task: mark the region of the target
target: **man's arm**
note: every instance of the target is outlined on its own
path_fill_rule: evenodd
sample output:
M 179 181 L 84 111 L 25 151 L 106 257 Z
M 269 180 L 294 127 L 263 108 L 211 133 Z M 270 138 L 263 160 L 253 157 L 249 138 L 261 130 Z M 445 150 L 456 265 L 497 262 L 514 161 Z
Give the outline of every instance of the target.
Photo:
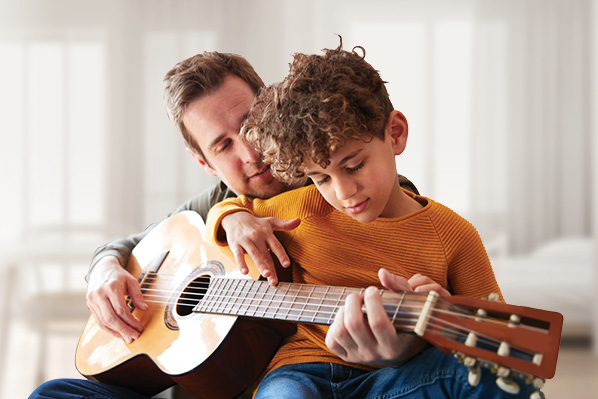
M 143 232 L 115 240 L 97 249 L 94 255 L 86 278 L 88 282 L 87 299 L 87 305 L 99 325 L 113 335 L 129 343 L 136 339 L 143 330 L 142 325 L 129 311 L 125 301 L 126 296 L 130 297 L 134 306 L 140 309 L 146 309 L 147 306 L 144 301 L 137 281 L 125 268 L 132 250 L 157 224 L 152 224 Z M 170 213 L 168 217 L 185 210 L 192 210 L 197 212 L 205 219 L 210 207 L 228 197 L 236 195 L 221 181 L 216 186 L 204 191 L 197 196 L 186 202 Z

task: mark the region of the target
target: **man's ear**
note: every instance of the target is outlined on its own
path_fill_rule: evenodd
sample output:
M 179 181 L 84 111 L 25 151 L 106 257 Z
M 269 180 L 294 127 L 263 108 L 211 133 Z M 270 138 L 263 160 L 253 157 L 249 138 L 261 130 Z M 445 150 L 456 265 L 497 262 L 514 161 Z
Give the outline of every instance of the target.
M 404 115 L 399 111 L 393 110 L 389 116 L 387 120 L 385 131 L 386 136 L 390 138 L 392 145 L 394 149 L 394 154 L 399 155 L 405 150 L 407 141 L 408 133 L 408 124 L 406 119 Z
M 211 168 L 207 162 L 203 159 L 203 157 L 198 154 L 193 150 L 189 148 L 187 148 L 187 152 L 199 163 L 206 172 L 207 173 L 212 176 L 218 176 L 215 170 Z

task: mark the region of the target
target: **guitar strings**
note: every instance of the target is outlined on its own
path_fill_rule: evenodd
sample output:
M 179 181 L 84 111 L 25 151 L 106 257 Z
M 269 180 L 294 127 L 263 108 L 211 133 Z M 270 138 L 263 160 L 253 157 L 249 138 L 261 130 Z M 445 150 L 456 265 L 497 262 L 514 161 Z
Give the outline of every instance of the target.
M 203 297 L 207 292 L 212 283 L 206 282 L 206 283 L 194 281 L 192 287 L 195 290 L 189 290 L 178 292 L 174 292 L 170 290 L 159 290 L 152 288 L 141 289 L 146 292 L 164 292 L 168 296 L 160 296 L 153 294 L 146 295 L 161 299 L 159 298 L 169 299 L 169 296 L 177 296 L 183 293 L 188 294 L 183 298 L 178 298 L 186 301 L 190 298 L 184 305 L 194 307 Z M 280 287 L 274 287 L 267 285 L 265 281 L 261 280 L 235 280 L 224 278 L 220 278 L 221 281 L 233 281 L 261 285 L 256 290 L 252 290 L 252 286 L 246 290 L 243 286 L 239 292 L 244 295 L 253 294 L 254 298 L 247 298 L 247 300 L 259 300 L 254 296 L 262 294 L 261 300 L 283 295 L 288 295 L 289 288 L 286 293 L 280 293 Z M 295 283 L 291 283 L 298 289 L 291 291 L 295 295 L 293 300 L 309 300 L 313 299 L 313 294 L 322 294 L 321 289 L 329 288 L 333 288 L 337 290 L 341 289 L 348 292 L 342 295 L 346 297 L 349 293 L 365 290 L 358 288 L 350 288 L 319 286 L 309 284 Z M 476 318 L 480 317 L 469 313 L 466 308 L 458 305 L 451 305 L 452 308 L 459 311 L 453 311 L 440 309 L 436 309 L 438 312 L 468 318 Z M 408 292 L 410 297 L 409 302 L 424 303 L 427 299 L 428 293 L 422 293 Z M 212 297 L 222 301 L 231 298 L 239 299 L 239 297 L 229 297 L 219 294 L 212 293 Z M 495 323 L 501 325 L 507 324 L 506 320 L 487 318 L 485 322 Z M 386 290 L 381 290 L 381 295 L 388 294 L 392 294 L 399 296 L 402 294 Z M 316 292 L 314 289 L 310 292 L 306 292 L 305 287 L 317 289 L 320 288 L 320 292 Z M 536 328 L 525 325 L 521 325 L 522 328 L 535 329 Z M 260 287 L 266 285 L 266 291 L 260 291 Z M 321 307 L 333 306 L 322 303 Z M 226 290 L 230 290 L 231 287 L 221 287 Z M 280 284 L 290 286 L 289 282 Z M 310 295 L 302 297 L 301 293 Z M 288 302 L 280 302 L 281 304 L 288 303 Z M 260 305 L 249 305 L 254 306 L 260 307 Z M 238 287 L 233 288 L 238 291 Z M 291 302 L 291 304 L 296 304 L 296 302 Z M 196 295 L 197 299 L 193 299 Z M 313 304 L 305 304 L 313 306 Z
M 327 288 L 333 287 L 306 285 L 308 284 L 293 284 L 299 287 L 291 292 L 295 294 L 293 301 L 281 301 L 275 298 L 279 296 L 287 295 L 289 288 L 285 294 L 280 293 L 280 287 L 275 287 L 267 286 L 265 291 L 255 290 L 244 291 L 242 287 L 240 294 L 254 294 L 253 298 L 219 294 L 210 294 L 211 299 L 216 305 L 216 312 L 212 308 L 212 312 L 223 314 L 230 305 L 231 298 L 234 300 L 233 307 L 239 299 L 243 298 L 241 304 L 246 306 L 245 314 L 232 313 L 241 316 L 248 316 L 249 310 L 254 312 L 248 317 L 255 317 L 262 309 L 262 317 L 275 317 L 279 309 L 268 315 L 268 309 L 274 302 L 281 305 L 285 304 L 297 305 L 297 299 L 313 300 L 314 287 Z M 280 312 L 288 311 L 283 319 L 289 320 L 289 316 L 309 319 L 308 313 L 313 313 L 312 322 L 323 319 L 317 315 L 327 315 L 327 324 L 331 323 L 340 306 L 325 304 L 324 298 L 317 297 L 316 300 L 322 299 L 321 304 L 298 303 L 305 307 L 301 310 L 289 308 L 283 308 Z M 184 293 L 188 296 L 198 296 L 199 301 L 205 296 L 211 284 L 208 282 L 204 283 L 195 281 L 192 282 L 193 290 L 187 290 L 179 293 L 163 290 L 158 290 L 150 288 L 142 288 L 146 293 L 150 291 L 159 293 L 157 294 L 145 294 L 148 298 L 147 302 L 159 303 L 161 304 L 168 303 L 170 298 L 174 295 Z M 458 337 L 463 338 L 467 336 L 470 331 L 457 324 L 446 321 L 441 319 L 436 316 L 431 316 L 429 325 L 440 328 L 451 328 L 451 332 Z M 405 328 L 406 331 L 412 331 L 418 319 L 419 312 L 413 312 L 408 315 L 403 312 L 402 317 L 394 318 L 391 315 L 392 312 L 387 312 L 393 321 L 400 322 L 400 326 Z M 403 304 L 402 308 L 410 308 L 421 309 L 422 307 L 416 303 L 424 303 L 428 294 L 418 294 L 415 300 L 411 297 L 407 302 L 415 302 L 415 305 Z M 497 348 L 500 341 L 488 336 L 484 334 L 478 334 L 478 341 Z M 476 317 L 467 312 L 458 312 L 439 309 L 433 310 L 438 313 L 446 313 L 468 318 L 472 317 Z M 182 306 L 194 307 L 198 304 L 198 300 L 190 300 L 184 299 Z M 248 280 L 235 280 L 240 282 L 260 285 L 264 285 L 266 281 Z M 144 283 L 155 281 L 158 277 L 168 276 L 164 274 L 159 276 L 155 273 L 147 273 L 155 275 L 155 277 L 147 276 Z M 303 296 L 299 295 L 304 287 L 313 288 L 309 296 Z M 257 301 L 269 301 L 269 305 L 254 304 L 250 302 Z M 504 325 L 505 323 L 498 320 L 491 319 L 487 319 L 487 321 L 500 323 Z M 357 292 L 361 289 L 351 288 L 346 288 L 351 292 Z M 158 294 L 161 292 L 165 292 L 170 294 L 170 296 L 162 296 Z M 307 308 L 307 306 L 318 306 L 316 310 Z M 343 293 L 338 302 L 344 302 Z M 232 287 L 219 287 L 217 288 L 227 290 Z M 263 298 L 257 298 L 254 296 L 261 294 Z M 333 310 L 327 311 L 321 308 L 330 308 Z M 291 314 L 299 311 L 299 315 Z M 167 299 L 166 303 L 160 299 Z M 382 291 L 381 296 L 385 292 L 391 291 Z M 245 305 L 245 300 L 250 303 Z M 149 297 L 155 298 L 151 301 Z M 316 292 L 317 295 L 323 292 Z M 388 303 L 387 306 L 394 306 Z M 410 297 L 414 294 L 410 292 Z M 226 299 L 228 303 L 223 303 Z M 393 293 L 399 296 L 401 294 Z M 413 325 L 409 324 L 413 321 Z M 302 321 L 298 319 L 295 321 Z

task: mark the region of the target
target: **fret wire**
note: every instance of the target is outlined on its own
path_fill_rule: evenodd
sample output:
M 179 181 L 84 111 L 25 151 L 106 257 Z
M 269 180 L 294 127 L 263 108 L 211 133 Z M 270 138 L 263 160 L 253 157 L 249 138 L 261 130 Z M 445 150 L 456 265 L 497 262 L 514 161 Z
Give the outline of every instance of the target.
M 263 314 L 264 318 L 265 317 L 268 311 L 272 309 L 273 301 L 273 299 L 277 291 L 277 287 L 273 287 L 268 284 L 266 286 L 266 291 L 268 303 Z
M 315 288 L 315 285 L 311 285 L 311 290 L 304 302 L 303 305 L 303 306 L 299 313 L 297 321 L 302 320 L 302 317 L 305 310 L 307 306 L 309 299 L 312 295 Z
M 233 283 L 234 285 L 232 293 L 234 298 L 232 303 L 231 306 L 229 315 L 230 314 L 238 314 L 237 307 L 237 302 L 240 296 L 238 291 L 239 283 L 240 283 L 238 279 L 234 279 L 236 280 Z
M 243 295 L 241 303 L 240 314 L 242 310 L 244 313 L 243 314 L 243 315 L 247 315 L 247 311 L 248 309 L 246 306 L 244 310 L 243 309 L 243 307 L 248 305 L 245 304 L 246 300 L 248 300 L 248 295 L 247 295 L 249 291 L 247 288 L 247 286 L 248 280 L 243 280 L 242 293 Z
M 206 307 L 209 300 L 209 290 L 210 286 L 208 284 L 208 288 L 202 299 L 195 308 L 197 311 L 201 312 L 205 311 L 205 307 Z
M 227 311 L 227 307 L 230 302 L 231 295 L 229 293 L 230 291 L 231 279 L 224 279 L 226 280 L 223 285 L 223 289 L 224 295 L 225 295 L 227 296 L 226 300 L 221 300 L 221 312 L 224 314 L 228 314 Z
M 393 325 L 395 321 L 401 306 L 404 300 L 406 295 L 406 291 L 403 291 L 403 294 L 399 302 L 391 319 L 391 323 L 392 321 Z
M 287 320 L 292 308 L 294 303 L 295 303 L 298 296 L 301 290 L 301 285 L 298 285 L 297 288 L 295 295 L 295 296 L 291 302 L 290 303 L 286 313 L 284 317 L 284 320 Z
M 256 288 L 255 281 L 252 280 L 248 280 L 248 297 L 249 301 L 248 304 L 247 315 L 253 317 L 255 316 L 255 302 Z
M 218 289 L 219 279 L 212 279 L 213 283 L 210 287 L 211 291 L 210 298 L 206 305 L 206 311 L 210 312 L 214 312 L 214 307 L 218 302 L 217 303 L 218 297 L 217 291 Z
M 247 315 L 248 312 L 250 307 L 250 300 L 249 295 L 251 288 L 251 284 L 249 280 L 243 280 L 243 299 L 242 303 L 243 309 L 243 315 Z
M 276 316 L 279 310 L 280 309 L 285 297 L 289 290 L 290 286 L 290 284 L 284 284 L 286 285 L 286 289 L 284 293 L 282 294 L 281 295 L 282 299 L 281 299 L 279 304 L 275 307 L 275 311 L 273 317 L 273 319 L 276 319 Z M 279 291 L 277 288 L 277 292 Z
M 254 306 L 252 317 L 255 317 L 257 312 L 257 306 L 255 306 L 256 294 L 259 293 L 259 287 L 250 292 L 254 293 L 253 294 L 253 296 L 250 302 L 250 306 Z M 255 281 L 251 281 L 250 284 L 252 288 L 255 288 L 256 284 L 255 285 Z
M 204 311 L 208 312 L 212 312 L 213 308 L 213 305 L 215 301 L 214 297 L 215 289 L 215 285 L 217 284 L 217 280 L 212 279 L 211 282 L 208 293 L 208 298 L 205 302 L 205 306 L 203 306 Z
M 214 310 L 215 313 L 221 313 L 220 309 L 223 301 L 222 302 L 223 290 L 223 284 L 225 284 L 224 279 L 220 278 L 217 283 L 217 301 L 215 301 L 215 305 Z
M 333 311 L 330 316 L 328 320 L 328 324 L 331 325 L 335 315 L 340 307 L 341 300 L 344 300 L 343 297 L 344 296 L 346 291 L 346 287 L 343 287 L 335 306 L 336 307 L 336 311 Z
M 231 288 L 233 284 L 233 280 L 231 279 L 227 279 L 227 281 L 225 285 L 225 289 L 228 294 L 227 296 L 228 296 L 227 300 L 225 304 L 223 304 L 223 312 L 226 314 L 230 314 L 230 307 L 229 307 L 232 296 Z
M 260 308 L 260 306 L 264 306 L 264 301 L 267 291 L 267 286 L 266 288 L 262 294 L 261 299 L 258 300 L 258 304 L 256 306 L 256 310 L 255 314 L 257 314 L 257 312 Z M 259 281 L 257 285 L 258 285 L 258 294 L 263 287 L 264 287 L 264 283 L 263 281 Z M 264 317 L 265 313 L 265 310 L 264 310 L 261 317 Z
M 320 302 L 317 307 L 312 318 L 312 322 L 314 322 L 317 317 L 317 315 L 321 308 L 323 304 L 324 300 L 327 296 L 330 289 L 330 288 L 331 287 L 327 286 L 325 291 L 322 296 Z

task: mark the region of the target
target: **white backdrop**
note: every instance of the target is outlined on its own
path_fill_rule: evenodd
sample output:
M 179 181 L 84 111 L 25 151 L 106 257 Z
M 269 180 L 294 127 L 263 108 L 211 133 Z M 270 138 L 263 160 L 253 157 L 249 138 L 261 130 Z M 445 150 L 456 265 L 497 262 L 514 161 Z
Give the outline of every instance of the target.
M 112 238 L 142 229 L 213 182 L 186 153 L 162 106 L 162 77 L 177 61 L 207 49 L 243 54 L 268 84 L 283 79 L 293 52 L 316 52 L 339 45 L 336 34 L 341 34 L 346 48 L 362 45 L 367 58 L 387 82 L 394 106 L 405 114 L 411 127 L 407 151 L 397 159 L 397 170 L 413 180 L 421 192 L 455 209 L 476 224 L 488 245 L 504 254 L 523 255 L 556 238 L 590 237 L 597 226 L 598 168 L 594 161 L 598 147 L 595 118 L 598 114 L 596 0 L 372 0 L 365 2 L 358 0 L 218 0 L 102 0 L 0 0 L 0 238 L 0 256 L 6 260 L 18 250 L 31 253 L 47 241 L 69 253 L 77 247 L 78 269 L 68 282 L 73 288 L 86 289 L 82 279 L 94 249 Z

